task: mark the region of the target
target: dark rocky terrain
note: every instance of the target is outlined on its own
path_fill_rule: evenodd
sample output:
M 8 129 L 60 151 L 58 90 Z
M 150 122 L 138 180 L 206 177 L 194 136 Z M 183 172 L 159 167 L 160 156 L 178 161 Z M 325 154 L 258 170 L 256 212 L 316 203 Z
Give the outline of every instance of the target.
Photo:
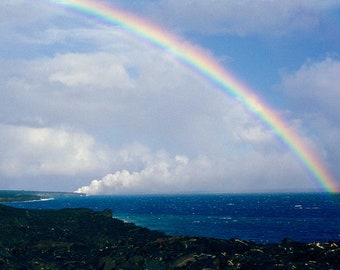
M 340 242 L 318 243 L 298 243 L 286 238 L 279 244 L 269 244 L 261 245 L 237 239 L 222 240 L 198 237 L 171 237 L 159 232 L 153 231 L 114 219 L 110 210 L 98 212 L 87 209 L 35 210 L 17 209 L 0 204 L 0 269 L 117 269 L 340 269 Z
M 14 190 L 0 190 L 0 202 L 22 201 L 28 201 L 46 199 L 53 198 L 66 197 L 70 197 L 83 196 L 86 195 L 81 193 L 67 192 L 56 192 L 40 191 L 36 191 Z

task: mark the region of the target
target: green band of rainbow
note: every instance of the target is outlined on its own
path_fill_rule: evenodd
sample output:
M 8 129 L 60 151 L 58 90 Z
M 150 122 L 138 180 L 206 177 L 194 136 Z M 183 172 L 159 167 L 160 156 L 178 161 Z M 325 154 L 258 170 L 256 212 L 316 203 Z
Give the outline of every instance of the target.
M 237 100 L 256 115 L 260 119 L 271 129 L 275 132 L 280 139 L 292 150 L 316 181 L 325 191 L 332 192 L 339 192 L 340 189 L 336 181 L 319 158 L 313 153 L 296 133 L 281 118 L 278 113 L 258 97 L 224 68 L 212 57 L 203 50 L 187 42 L 157 26 L 143 19 L 124 11 L 94 0 L 56 0 L 51 2 L 71 10 L 89 16 L 107 24 L 118 25 L 140 38 L 149 42 L 174 55 L 180 60 L 193 68 Z

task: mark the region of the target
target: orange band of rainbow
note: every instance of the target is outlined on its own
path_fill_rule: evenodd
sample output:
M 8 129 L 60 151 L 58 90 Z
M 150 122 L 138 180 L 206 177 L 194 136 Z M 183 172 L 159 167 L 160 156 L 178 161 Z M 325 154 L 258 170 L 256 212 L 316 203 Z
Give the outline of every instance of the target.
M 262 101 L 257 95 L 238 80 L 230 73 L 221 66 L 216 60 L 201 49 L 153 24 L 137 16 L 97 1 L 85 0 L 56 0 L 51 2 L 70 10 L 89 16 L 107 24 L 118 25 L 140 38 L 149 42 L 174 55 L 181 61 L 203 75 L 207 79 L 211 81 L 237 100 L 264 122 L 268 127 L 274 131 L 277 135 L 292 151 L 298 158 L 321 187 L 328 192 L 339 192 L 340 189 L 336 181 L 327 169 L 325 165 L 307 146 L 302 140 L 285 122 L 276 111 Z

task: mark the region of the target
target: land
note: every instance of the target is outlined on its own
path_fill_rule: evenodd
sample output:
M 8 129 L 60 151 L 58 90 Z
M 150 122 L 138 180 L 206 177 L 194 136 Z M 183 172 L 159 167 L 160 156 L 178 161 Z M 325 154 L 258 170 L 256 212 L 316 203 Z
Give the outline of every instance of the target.
M 24 201 L 28 201 L 39 200 L 55 198 L 66 197 L 84 196 L 85 194 L 81 193 L 65 192 L 58 192 L 40 191 L 36 191 L 14 190 L 0 190 L 0 203 L 3 202 Z
M 100 269 L 104 270 L 115 269 L 241 269 L 340 269 L 340 242 L 314 243 L 304 243 L 296 242 L 290 239 L 283 239 L 281 243 L 267 244 L 257 244 L 253 242 L 236 239 L 224 240 L 199 237 L 175 236 L 168 236 L 161 232 L 153 231 L 113 218 L 111 210 L 95 211 L 87 209 L 37 210 L 19 209 L 0 204 L 0 269 Z

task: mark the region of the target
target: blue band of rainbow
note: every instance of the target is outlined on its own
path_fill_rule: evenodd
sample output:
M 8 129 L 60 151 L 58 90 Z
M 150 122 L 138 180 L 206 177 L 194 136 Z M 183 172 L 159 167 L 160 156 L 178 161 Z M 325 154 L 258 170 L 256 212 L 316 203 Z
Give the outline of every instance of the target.
M 274 131 L 283 143 L 288 146 L 306 168 L 316 182 L 327 192 L 339 192 L 340 188 L 335 180 L 322 161 L 317 156 L 289 126 L 279 115 L 276 111 L 263 101 L 252 91 L 229 72 L 222 67 L 216 60 L 202 49 L 196 46 L 137 16 L 97 1 L 87 0 L 59 0 L 51 1 L 47 1 L 75 12 L 94 18 L 99 21 L 107 24 L 118 25 L 140 38 L 149 42 L 174 55 L 188 66 L 189 66 L 236 99 Z

